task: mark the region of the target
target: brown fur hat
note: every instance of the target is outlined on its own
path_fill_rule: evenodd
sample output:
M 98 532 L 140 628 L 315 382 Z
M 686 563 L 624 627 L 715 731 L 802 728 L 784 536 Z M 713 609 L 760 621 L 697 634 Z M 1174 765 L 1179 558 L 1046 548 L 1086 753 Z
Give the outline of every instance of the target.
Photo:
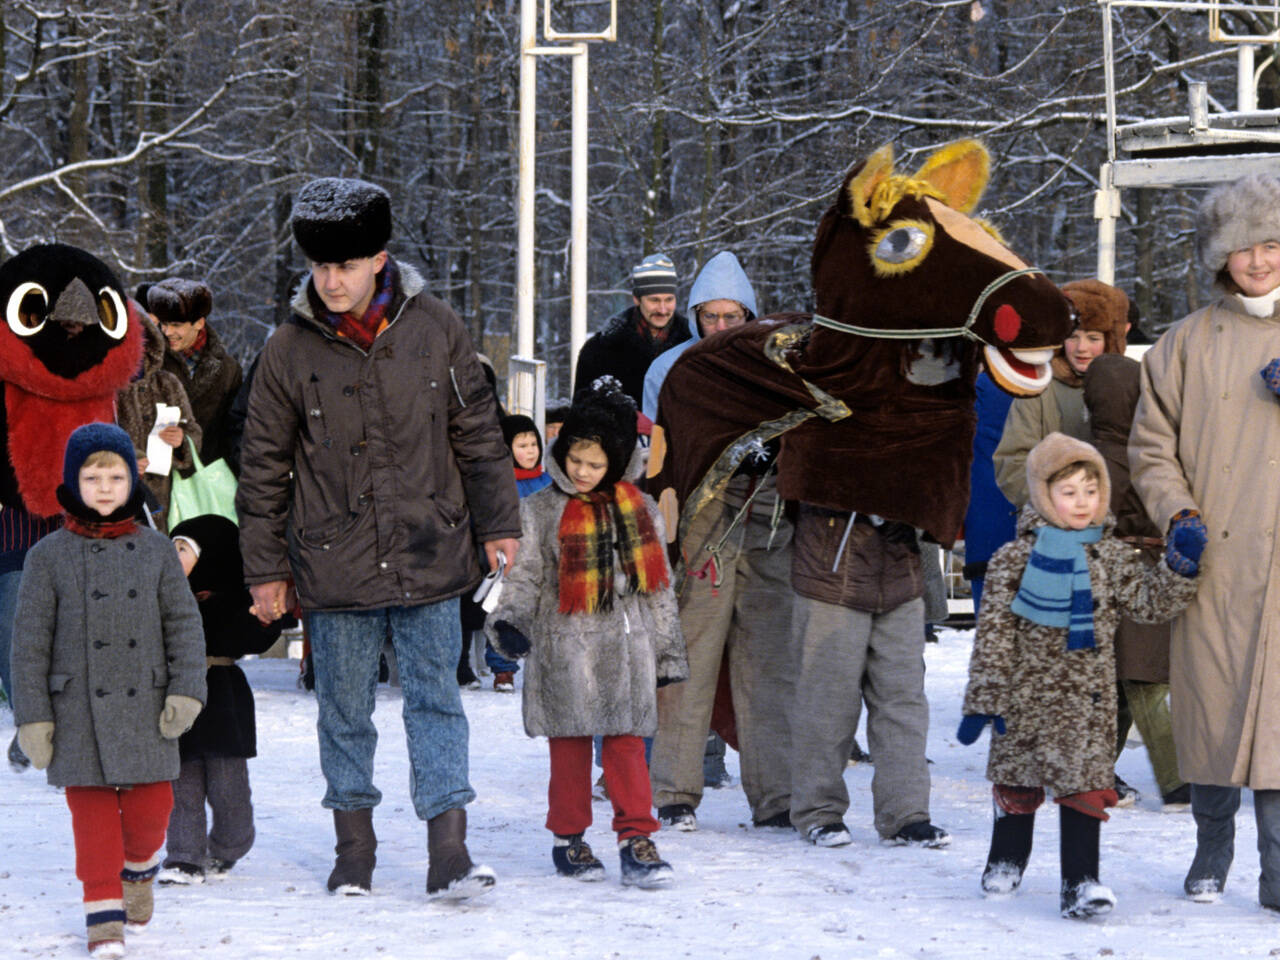
M 1123 353 L 1125 349 L 1129 307 L 1129 298 L 1122 290 L 1095 279 L 1087 279 L 1068 282 L 1060 288 L 1071 304 L 1077 316 L 1076 328 L 1104 332 L 1106 336 L 1105 353 Z
M 201 318 L 207 318 L 212 308 L 212 295 L 208 286 L 202 282 L 178 278 L 168 278 L 151 285 L 145 291 L 147 311 L 156 316 L 159 323 L 192 323 Z
M 1085 442 L 1056 431 L 1050 433 L 1028 453 L 1026 467 L 1030 503 L 1038 513 L 1055 526 L 1066 527 L 1053 507 L 1049 496 L 1049 477 L 1065 466 L 1080 461 L 1093 463 L 1098 470 L 1099 504 L 1093 520 L 1096 525 L 1104 521 L 1110 509 L 1110 483 L 1106 463 L 1096 448 Z

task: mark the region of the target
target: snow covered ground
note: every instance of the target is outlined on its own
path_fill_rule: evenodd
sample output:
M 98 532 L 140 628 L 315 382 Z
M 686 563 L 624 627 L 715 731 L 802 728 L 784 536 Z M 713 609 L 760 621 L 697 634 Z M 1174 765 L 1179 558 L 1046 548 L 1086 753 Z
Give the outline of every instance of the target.
M 471 777 L 479 798 L 469 809 L 471 854 L 496 869 L 500 881 L 492 895 L 466 906 L 425 902 L 425 829 L 412 814 L 397 690 L 380 687 L 376 718 L 382 735 L 376 773 L 385 800 L 374 816 L 380 843 L 372 897 L 335 899 L 324 891 L 333 845 L 330 814 L 321 808 L 313 697 L 295 688 L 296 660 L 257 660 L 244 665 L 257 694 L 260 756 L 251 764 L 258 832 L 256 846 L 226 880 L 190 888 L 159 887 L 152 928 L 128 941 L 131 958 L 349 958 L 353 960 L 595 958 L 976 958 L 1216 958 L 1280 956 L 1280 919 L 1257 906 L 1255 829 L 1248 795 L 1240 815 L 1236 867 L 1220 904 L 1199 906 L 1180 897 L 1181 882 L 1194 845 L 1190 814 L 1163 814 L 1141 745 L 1125 751 L 1119 770 L 1145 797 L 1103 826 L 1102 878 L 1118 893 L 1118 908 L 1107 918 L 1086 923 L 1058 918 L 1057 808 L 1043 810 L 1023 891 L 1011 901 L 985 901 L 977 882 L 989 839 L 989 787 L 983 777 L 987 740 L 966 749 L 953 740 L 973 633 L 948 631 L 927 651 L 934 820 L 952 831 L 953 844 L 941 851 L 881 847 L 871 826 L 870 766 L 849 767 L 851 847 L 817 850 L 790 833 L 755 830 L 739 787 L 707 792 L 696 833 L 659 832 L 655 840 L 676 871 L 676 884 L 663 891 L 621 889 L 606 803 L 598 803 L 589 838 L 609 871 L 606 883 L 584 884 L 555 877 L 545 828 L 546 744 L 524 737 L 518 698 L 485 690 L 463 693 L 471 725 Z M 84 929 L 64 799 L 36 773 L 14 774 L 0 771 L 0 926 L 3 958 L 84 957 Z M 12 737 L 12 714 L 0 709 L 0 744 Z

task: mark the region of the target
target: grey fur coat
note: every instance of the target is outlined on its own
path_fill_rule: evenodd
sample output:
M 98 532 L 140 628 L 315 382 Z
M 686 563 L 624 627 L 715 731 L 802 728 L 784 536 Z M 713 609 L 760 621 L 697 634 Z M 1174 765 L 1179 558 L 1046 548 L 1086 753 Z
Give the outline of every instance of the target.
M 678 681 L 688 677 L 688 664 L 673 591 L 669 586 L 652 594 L 615 595 L 612 610 L 586 614 L 559 614 L 559 523 L 573 486 L 551 456 L 545 463 L 553 485 L 521 500 L 522 546 L 514 566 L 507 577 L 498 607 L 487 618 L 485 630 L 494 647 L 505 656 L 493 624 L 506 620 L 530 639 L 524 678 L 523 715 L 525 730 L 530 736 L 653 735 L 657 728 L 656 688 L 659 680 Z M 664 523 L 652 498 L 644 497 L 661 542 L 665 543 Z M 631 468 L 638 466 L 638 457 L 633 457 Z M 638 474 L 629 468 L 629 480 Z
M 12 648 L 15 723 L 52 721 L 55 727 L 48 783 L 57 786 L 121 786 L 177 779 L 180 764 L 178 741 L 161 738 L 158 721 L 167 694 L 184 695 L 204 702 L 206 665 L 201 616 L 170 539 L 152 530 L 143 528 L 115 539 L 90 539 L 62 529 L 44 538 L 27 554 L 16 610 Z
M 1176 574 L 1161 560 L 1155 567 L 1145 567 L 1139 551 L 1111 535 L 1113 520 L 1108 516 L 1101 541 L 1085 546 L 1093 595 L 1095 648 L 1066 650 L 1066 628 L 1039 625 L 1016 615 L 1010 609 L 1035 542 L 1035 531 L 1047 522 L 1030 504 L 1020 512 L 1017 539 L 1001 547 L 989 562 L 962 712 L 1003 716 L 1007 725 L 1006 735 L 993 734 L 986 777 L 995 784 L 1046 788 L 1057 797 L 1113 787 L 1117 706 L 1114 634 L 1122 615 L 1143 623 L 1162 622 L 1181 614 L 1194 596 L 1199 582 Z

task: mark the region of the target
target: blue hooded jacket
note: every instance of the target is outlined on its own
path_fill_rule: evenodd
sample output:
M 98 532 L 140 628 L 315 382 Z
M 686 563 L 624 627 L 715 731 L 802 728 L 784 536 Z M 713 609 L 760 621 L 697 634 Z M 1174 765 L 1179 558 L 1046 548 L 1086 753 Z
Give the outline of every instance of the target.
M 659 394 L 667 374 L 680 355 L 701 338 L 696 313 L 697 306 L 713 300 L 726 299 L 741 303 L 748 312 L 748 321 L 755 319 L 758 313 L 754 291 L 742 267 L 734 254 L 728 251 L 722 251 L 711 258 L 698 273 L 690 292 L 687 314 L 691 338 L 662 353 L 650 365 L 644 379 L 642 412 L 651 419 L 656 420 Z

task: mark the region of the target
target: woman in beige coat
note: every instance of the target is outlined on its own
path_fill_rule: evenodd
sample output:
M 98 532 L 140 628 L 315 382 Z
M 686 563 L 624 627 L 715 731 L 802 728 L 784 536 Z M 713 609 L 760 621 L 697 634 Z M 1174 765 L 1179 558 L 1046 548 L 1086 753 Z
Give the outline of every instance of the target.
M 1200 256 L 1227 295 L 1174 325 L 1143 358 L 1141 393 L 1128 448 L 1133 481 L 1153 521 L 1163 531 L 1178 523 L 1183 511 L 1199 512 L 1209 532 L 1201 586 L 1193 603 L 1172 628 L 1170 678 L 1174 736 L 1180 775 L 1192 784 L 1192 808 L 1197 824 L 1197 851 L 1183 886 L 1192 900 L 1211 901 L 1219 898 L 1233 857 L 1234 819 L 1242 786 L 1253 788 L 1261 864 L 1259 898 L 1263 906 L 1280 911 L 1280 558 L 1275 545 L 1280 523 L 1280 411 L 1273 361 L 1280 349 L 1280 179 L 1255 175 L 1211 190 L 1200 207 L 1197 239 Z

